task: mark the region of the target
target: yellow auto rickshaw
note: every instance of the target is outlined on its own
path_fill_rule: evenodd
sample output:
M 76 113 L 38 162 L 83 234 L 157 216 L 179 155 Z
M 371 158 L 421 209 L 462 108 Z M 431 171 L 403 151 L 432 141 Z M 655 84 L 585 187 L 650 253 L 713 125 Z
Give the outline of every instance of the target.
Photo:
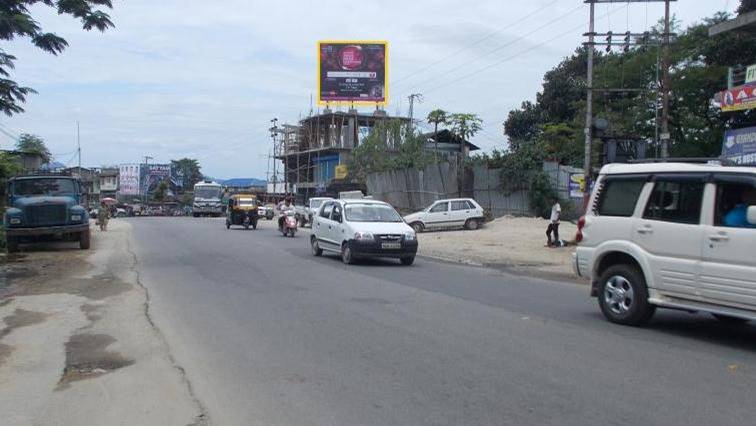
M 228 204 L 226 222 L 227 230 L 233 225 L 243 226 L 247 230 L 250 226 L 255 230 L 258 222 L 258 201 L 256 196 L 252 194 L 235 194 L 229 197 Z

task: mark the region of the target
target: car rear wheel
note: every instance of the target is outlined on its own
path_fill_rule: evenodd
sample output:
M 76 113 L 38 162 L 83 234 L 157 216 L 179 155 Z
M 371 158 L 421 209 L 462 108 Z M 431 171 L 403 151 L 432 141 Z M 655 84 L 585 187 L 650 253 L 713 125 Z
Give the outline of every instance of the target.
M 79 243 L 80 249 L 84 249 L 85 250 L 90 248 L 91 240 L 90 236 L 90 232 L 91 231 L 88 230 L 81 232 L 79 236 Z
M 730 316 L 726 315 L 716 314 L 712 314 L 713 317 L 720 321 L 724 323 L 733 325 L 742 324 L 749 322 L 749 320 L 744 318 Z
M 409 266 L 413 264 L 415 259 L 415 257 L 413 256 L 411 257 L 405 257 L 400 259 L 402 265 Z
M 418 233 L 423 232 L 424 228 L 424 225 L 420 222 L 415 222 L 411 224 L 411 226 L 416 233 Z
M 6 245 L 8 253 L 13 253 L 18 252 L 19 248 L 19 238 L 15 236 L 7 236 L 6 239 Z
M 636 267 L 625 264 L 619 264 L 608 267 L 599 277 L 599 305 L 603 314 L 609 321 L 620 324 L 634 326 L 639 326 L 648 322 L 655 311 L 655 307 L 648 302 L 648 293 L 644 277 Z
M 465 224 L 465 228 L 468 230 L 476 230 L 479 228 L 480 224 L 478 220 L 476 219 L 468 219 Z
M 312 254 L 317 257 L 321 256 L 323 254 L 323 250 L 319 247 L 319 244 L 316 237 L 312 235 L 311 240 L 311 244 Z
M 354 263 L 354 257 L 353 252 L 349 244 L 344 244 L 342 247 L 342 259 L 343 263 L 349 265 Z

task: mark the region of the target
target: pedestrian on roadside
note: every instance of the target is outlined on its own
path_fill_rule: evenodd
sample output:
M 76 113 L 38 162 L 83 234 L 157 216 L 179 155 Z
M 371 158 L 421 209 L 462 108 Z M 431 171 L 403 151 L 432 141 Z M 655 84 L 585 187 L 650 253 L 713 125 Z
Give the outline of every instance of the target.
M 107 231 L 107 227 L 110 216 L 110 210 L 104 201 L 101 203 L 97 213 L 98 217 L 98 222 L 101 231 Z
M 551 200 L 553 203 L 551 210 L 550 221 L 546 231 L 547 239 L 547 247 L 557 247 L 561 245 L 558 228 L 560 223 L 561 213 L 561 207 L 558 200 L 558 197 L 554 196 Z M 553 234 L 553 241 L 552 238 L 552 232 Z

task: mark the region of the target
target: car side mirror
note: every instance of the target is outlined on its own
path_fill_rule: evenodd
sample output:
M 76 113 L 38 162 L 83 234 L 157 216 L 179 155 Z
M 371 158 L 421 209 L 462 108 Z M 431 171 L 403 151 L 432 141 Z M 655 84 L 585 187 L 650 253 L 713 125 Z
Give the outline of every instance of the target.
M 756 206 L 749 206 L 747 210 L 747 222 L 752 225 L 756 225 Z

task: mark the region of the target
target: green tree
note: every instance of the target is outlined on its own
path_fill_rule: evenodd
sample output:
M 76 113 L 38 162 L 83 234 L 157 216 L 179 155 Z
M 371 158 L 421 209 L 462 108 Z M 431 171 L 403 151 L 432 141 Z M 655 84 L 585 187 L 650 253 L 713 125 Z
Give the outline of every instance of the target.
M 476 114 L 464 113 L 454 113 L 449 115 L 448 121 L 451 125 L 451 131 L 462 139 L 463 143 L 476 134 L 482 129 L 483 122 Z M 467 152 L 464 146 L 463 152 Z
M 737 10 L 737 14 L 741 14 L 749 12 L 756 10 L 756 0 L 741 0 L 740 4 Z
M 96 29 L 102 32 L 114 26 L 108 14 L 100 10 L 101 7 L 112 8 L 112 0 L 6 0 L 0 2 L 0 39 L 10 41 L 19 38 L 28 38 L 36 46 L 44 51 L 56 55 L 62 52 L 68 45 L 67 41 L 54 33 L 45 32 L 34 18 L 30 10 L 34 8 L 49 7 L 55 9 L 59 15 L 69 15 L 80 20 L 85 31 Z M 0 47 L 0 111 L 9 116 L 25 111 L 20 105 L 26 102 L 26 98 L 29 94 L 36 93 L 32 88 L 20 86 L 14 81 L 8 78 L 17 58 Z
M 188 191 L 192 189 L 195 184 L 203 180 L 203 176 L 201 172 L 201 168 L 197 159 L 182 158 L 177 160 L 170 160 L 173 168 L 182 172 L 184 177 L 183 180 L 183 190 Z
M 448 113 L 444 110 L 440 109 L 436 109 L 429 113 L 426 119 L 427 122 L 434 125 L 434 142 L 436 147 L 436 151 L 438 151 L 438 129 L 439 125 L 446 125 L 448 121 Z
M 157 186 L 153 195 L 153 199 L 156 201 L 163 201 L 166 199 L 167 193 L 169 189 L 169 186 L 166 180 L 162 180 Z
M 509 148 L 514 151 L 518 150 L 521 143 L 533 140 L 538 134 L 542 125 L 542 112 L 538 104 L 535 104 L 529 101 L 524 101 L 519 109 L 510 111 L 507 119 L 504 123 L 504 134 L 509 138 Z
M 16 149 L 21 152 L 37 154 L 41 156 L 43 164 L 47 164 L 52 160 L 52 156 L 43 139 L 36 135 L 24 133 L 25 134 L 21 134 L 16 144 Z

